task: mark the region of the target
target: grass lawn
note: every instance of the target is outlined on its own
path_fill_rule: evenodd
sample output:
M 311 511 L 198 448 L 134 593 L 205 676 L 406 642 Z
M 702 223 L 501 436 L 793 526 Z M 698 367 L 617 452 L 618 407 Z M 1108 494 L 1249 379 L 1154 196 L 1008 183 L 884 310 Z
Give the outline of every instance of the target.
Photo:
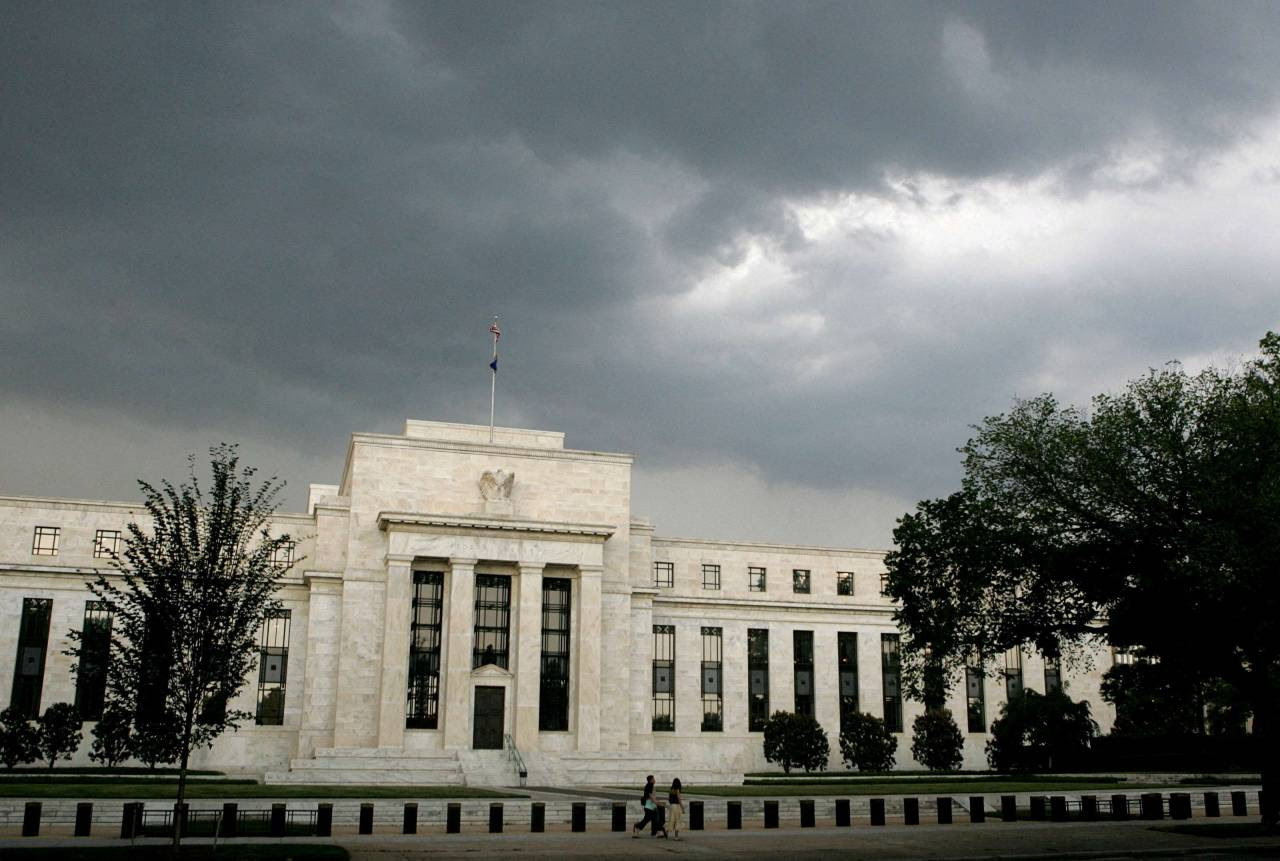
M 1073 793 L 1091 790 L 1105 791 L 1122 787 L 1125 791 L 1160 787 L 1166 784 L 1120 782 L 1115 778 L 1104 778 L 1096 781 L 1080 778 L 1056 781 L 1042 780 L 1008 780 L 973 778 L 964 780 L 933 780 L 921 779 L 875 782 L 861 781 L 729 786 L 684 786 L 685 793 L 692 796 L 755 797 L 887 796 L 906 795 L 926 796 L 943 795 L 1043 793 L 1062 792 Z
M 0 772 L 0 778 L 11 775 L 44 774 L 51 774 L 55 775 L 69 773 L 99 776 L 130 775 L 177 775 L 180 770 L 176 768 L 158 767 L 154 769 L 143 767 L 124 767 L 88 766 L 82 767 L 60 766 L 50 769 L 44 766 L 22 766 Z M 219 771 L 190 769 L 188 776 L 218 776 L 224 773 Z
M 1125 783 L 1124 778 L 1109 775 L 1081 776 L 1023 775 L 1013 777 L 1005 775 L 979 774 L 963 776 L 917 774 L 912 776 L 898 777 L 887 775 L 878 775 L 873 777 L 843 776 L 829 776 L 825 773 L 795 774 L 784 781 L 773 781 L 754 779 L 744 780 L 744 785 L 752 786 L 807 785 L 850 785 L 855 786 L 872 784 L 912 788 L 918 785 L 929 785 L 942 784 L 966 787 L 975 783 L 1007 782 L 1032 785 L 1050 785 L 1060 787 L 1079 785 L 1107 785 Z
M 182 859 L 217 859 L 221 861 L 269 861 L 289 859 L 296 861 L 312 861 L 317 858 L 326 861 L 345 861 L 351 856 L 343 847 L 330 844 L 294 844 L 249 844 L 219 845 L 215 854 L 212 846 L 184 844 L 178 857 Z M 169 846 L 120 846 L 39 848 L 9 848 L 5 850 L 5 861 L 101 861 L 159 861 L 171 858 Z
M 348 799 L 369 800 L 385 798 L 408 798 L 427 799 L 450 798 L 527 798 L 523 793 L 458 786 L 420 786 L 398 785 L 355 786 L 301 785 L 263 785 L 250 780 L 199 780 L 188 782 L 187 795 L 189 799 L 251 798 L 274 799 L 304 798 L 309 799 Z M 97 798 L 149 799 L 174 799 L 177 792 L 177 782 L 173 780 L 147 779 L 81 779 L 67 777 L 42 780 L 0 780 L 0 797 L 61 798 L 75 798 L 86 800 Z

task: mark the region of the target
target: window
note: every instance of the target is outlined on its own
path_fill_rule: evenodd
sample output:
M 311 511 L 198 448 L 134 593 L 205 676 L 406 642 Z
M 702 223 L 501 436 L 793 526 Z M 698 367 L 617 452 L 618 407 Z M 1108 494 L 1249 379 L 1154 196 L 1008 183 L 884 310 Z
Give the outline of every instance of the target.
M 1113 665 L 1129 665 L 1135 663 L 1135 655 L 1133 650 L 1129 647 L 1112 647 Z
M 701 731 L 723 731 L 723 706 L 721 681 L 722 671 L 722 627 L 701 627 L 702 643 L 701 688 L 703 711 Z
M 795 702 L 795 713 L 802 715 L 814 716 L 813 665 L 813 631 L 793 631 L 793 655 Z
M 413 571 L 413 592 L 406 715 L 406 727 L 418 729 L 438 729 L 440 656 L 441 648 L 443 572 Z
M 898 634 L 881 634 L 882 654 L 882 671 L 884 718 L 886 729 L 891 732 L 903 732 L 902 702 L 900 683 L 900 659 L 899 638 Z
M 259 725 L 283 725 L 291 614 L 291 610 L 282 609 L 268 615 L 264 620 L 260 637 L 259 678 L 256 715 L 255 722 Z
M 32 550 L 32 555 L 43 556 L 58 556 L 60 531 L 59 527 L 36 526 L 34 530 Z
M 661 588 L 669 588 L 673 587 L 674 581 L 674 564 L 671 562 L 654 562 L 654 586 Z
M 18 638 L 16 661 L 10 704 L 23 717 L 34 719 L 39 716 L 52 604 L 52 599 L 24 598 Z
M 769 633 L 767 629 L 748 629 L 747 644 L 748 648 L 749 700 L 749 731 L 757 732 L 762 731 L 769 716 Z
M 709 590 L 718 590 L 721 588 L 720 581 L 720 566 L 717 564 L 702 564 L 702 588 Z
M 1044 664 L 1044 675 L 1045 693 L 1050 694 L 1062 689 L 1060 660 L 1055 657 L 1050 657 L 1046 655 L 1043 660 Z
M 675 659 L 675 642 L 674 625 L 653 625 L 654 655 L 652 671 L 653 704 L 652 731 L 674 731 L 674 711 L 675 689 L 674 671 Z
M 539 729 L 545 731 L 567 731 L 569 714 L 569 680 L 571 583 L 570 579 L 546 577 L 542 582 L 542 617 L 539 722 Z
M 142 725 L 164 718 L 167 708 L 172 650 L 172 641 L 163 624 L 154 626 L 148 624 L 145 628 L 137 697 L 136 723 Z
M 879 574 L 880 590 L 880 595 L 887 597 L 888 595 L 888 576 L 887 572 L 882 572 Z
M 977 654 L 972 654 L 967 661 L 965 673 L 966 685 L 967 717 L 967 731 L 975 733 L 986 733 L 984 675 L 981 656 Z
M 1023 686 L 1022 663 L 1022 656 L 1020 647 L 1014 647 L 1005 652 L 1005 665 L 1004 672 L 1006 688 L 1006 696 L 1009 701 L 1014 700 L 1021 693 Z
M 475 618 L 473 644 L 473 669 L 492 664 L 508 670 L 509 659 L 510 577 L 498 575 L 476 574 L 475 579 Z
M 836 583 L 838 596 L 854 596 L 854 576 L 853 572 L 837 572 L 837 579 Z
M 106 601 L 91 600 L 86 602 L 80 641 L 80 651 L 76 681 L 75 705 L 82 721 L 93 721 L 101 718 L 104 705 L 112 621 L 111 606 Z
M 293 564 L 295 556 L 296 542 L 290 541 L 286 541 L 276 546 L 272 551 L 270 559 L 271 563 L 277 565 L 289 566 Z
M 854 716 L 858 711 L 857 644 L 857 634 L 853 632 L 838 632 L 837 637 L 837 646 L 839 682 L 840 729 L 842 733 L 850 727 Z
M 810 570 L 806 569 L 793 569 L 793 593 L 809 594 L 810 590 Z
M 766 569 L 762 567 L 749 567 L 748 572 L 748 587 L 750 592 L 766 592 Z
M 104 530 L 100 529 L 95 532 L 93 547 L 93 558 L 114 558 L 119 555 L 121 548 L 121 532 L 117 530 Z

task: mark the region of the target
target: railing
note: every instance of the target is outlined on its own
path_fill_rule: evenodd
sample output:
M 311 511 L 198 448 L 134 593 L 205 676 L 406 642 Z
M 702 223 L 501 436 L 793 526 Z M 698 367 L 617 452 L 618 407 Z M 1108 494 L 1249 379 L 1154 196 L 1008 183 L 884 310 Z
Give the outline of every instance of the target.
M 526 786 L 527 774 L 527 769 L 523 760 L 510 734 L 505 734 L 504 738 L 506 747 L 510 752 L 511 759 L 517 771 L 521 787 Z

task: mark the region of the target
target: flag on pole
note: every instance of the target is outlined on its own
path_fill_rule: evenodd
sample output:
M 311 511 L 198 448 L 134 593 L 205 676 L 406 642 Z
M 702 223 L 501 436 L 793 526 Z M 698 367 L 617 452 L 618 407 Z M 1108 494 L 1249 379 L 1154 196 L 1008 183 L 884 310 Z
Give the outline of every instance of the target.
M 489 328 L 490 333 L 494 336 L 492 360 L 489 365 L 495 375 L 497 374 L 498 352 L 498 343 L 501 333 L 496 317 L 494 322 Z

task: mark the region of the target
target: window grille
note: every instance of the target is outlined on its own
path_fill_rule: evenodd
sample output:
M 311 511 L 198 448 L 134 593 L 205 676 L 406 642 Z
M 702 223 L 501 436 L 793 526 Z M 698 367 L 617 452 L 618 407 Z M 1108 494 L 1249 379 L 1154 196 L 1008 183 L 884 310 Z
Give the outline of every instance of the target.
M 808 594 L 810 591 L 810 570 L 806 569 L 793 569 L 793 593 Z
M 671 588 L 674 584 L 674 563 L 670 562 L 654 562 L 654 583 L 656 587 L 663 588 Z
M 850 596 L 854 595 L 854 576 L 853 572 L 837 572 L 837 595 L 842 596 Z
M 43 556 L 58 556 L 60 533 L 60 527 L 35 526 L 34 531 L 32 549 L 32 555 Z
M 652 731 L 674 731 L 675 675 L 675 640 L 674 625 L 653 625 L 654 655 L 652 673 L 653 704 Z
M 749 731 L 762 731 L 769 716 L 769 635 L 768 629 L 748 629 L 748 655 Z
M 981 733 L 986 732 L 985 711 L 985 693 L 984 676 L 981 657 L 977 655 L 973 655 L 968 659 L 965 672 L 966 682 L 967 717 L 967 728 L 969 732 Z
M 719 590 L 721 587 L 721 573 L 719 564 L 702 564 L 702 585 L 703 589 L 712 590 Z
M 52 599 L 34 598 L 24 598 L 19 626 L 18 643 L 10 707 L 16 709 L 20 715 L 29 719 L 36 719 L 40 713 L 41 698 L 46 659 L 52 604 Z
M 493 664 L 506 670 L 509 666 L 510 577 L 499 575 L 476 574 L 475 579 L 475 608 L 473 668 Z
M 121 550 L 122 536 L 120 530 L 108 530 L 98 529 L 95 533 L 93 554 L 94 558 L 114 558 L 118 556 Z
M 884 720 L 887 729 L 891 732 L 903 732 L 900 654 L 899 636 L 895 634 L 881 634 Z
M 103 711 L 111 640 L 112 612 L 110 605 L 106 601 L 90 600 L 85 602 L 84 618 L 82 625 L 76 682 L 75 704 L 82 721 L 92 721 L 100 719 Z
M 569 699 L 571 580 L 564 578 L 544 578 L 542 582 L 542 614 L 539 729 L 545 731 L 568 731 Z
M 701 627 L 702 640 L 701 691 L 702 697 L 703 713 L 701 731 L 723 731 L 722 652 L 722 627 Z
M 840 726 L 842 733 L 851 726 L 854 715 L 858 712 L 857 638 L 856 632 L 837 632 L 837 648 L 839 683 Z
M 442 637 L 443 572 L 413 571 L 414 592 L 410 633 L 410 645 L 406 717 L 406 727 L 418 729 L 438 729 L 441 641 Z
M 801 715 L 814 716 L 813 631 L 793 631 L 794 690 L 795 694 L 795 712 Z
M 765 568 L 761 567 L 749 567 L 748 572 L 748 587 L 750 592 L 766 592 L 766 579 L 767 573 Z
M 267 616 L 264 620 L 260 636 L 259 675 L 256 718 L 257 725 L 283 725 L 291 619 L 291 610 L 281 609 Z

